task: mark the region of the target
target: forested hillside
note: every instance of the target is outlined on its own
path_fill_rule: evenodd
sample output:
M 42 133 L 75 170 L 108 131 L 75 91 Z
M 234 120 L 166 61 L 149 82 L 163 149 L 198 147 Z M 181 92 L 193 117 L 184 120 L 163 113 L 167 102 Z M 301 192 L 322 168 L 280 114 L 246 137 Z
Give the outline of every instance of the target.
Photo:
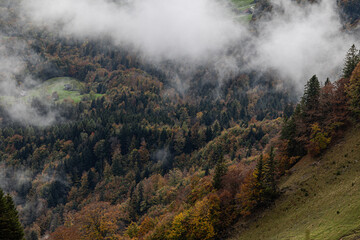
M 341 121 L 342 129 L 349 128 L 345 131 L 336 131 L 342 135 L 335 138 L 325 130 L 320 131 L 315 135 L 311 133 L 312 138 L 309 142 L 308 148 L 309 154 L 297 162 L 280 180 L 278 184 L 281 195 L 272 206 L 264 211 L 257 212 L 253 218 L 238 223 L 235 228 L 234 236 L 229 239 L 345 239 L 359 239 L 359 219 L 358 212 L 359 206 L 358 181 L 359 161 L 359 133 L 358 114 L 357 110 L 359 105 L 358 101 L 350 96 L 348 104 L 340 104 L 352 110 L 351 117 L 346 118 L 353 123 Z M 355 92 L 354 84 L 359 78 L 360 63 L 352 74 L 345 91 L 352 97 Z M 337 120 L 330 114 L 327 120 L 332 119 L 333 123 L 339 126 Z M 350 114 L 344 109 L 340 112 Z M 349 79 L 342 79 L 343 82 L 349 81 Z M 320 155 L 318 151 L 325 152 Z M 317 143 L 316 149 L 313 144 Z M 321 129 L 316 125 L 316 129 Z
M 233 63 L 247 65 L 251 51 L 230 48 L 224 53 L 225 63 L 207 61 L 193 68 L 170 60 L 153 65 L 140 53 L 125 45 L 117 44 L 108 34 L 96 39 L 64 33 L 56 34 L 48 28 L 23 19 L 23 1 L 2 1 L 0 3 L 0 54 L 2 58 L 0 72 L 0 188 L 11 196 L 1 194 L 1 207 L 11 210 L 6 220 L 0 219 L 0 239 L 8 239 L 2 228 L 10 218 L 16 225 L 17 234 L 13 239 L 62 239 L 216 239 L 231 237 L 233 224 L 245 221 L 272 205 L 277 198 L 283 199 L 283 176 L 305 155 L 319 157 L 342 138 L 345 131 L 358 119 L 359 91 L 359 52 L 354 45 L 346 55 L 345 67 L 340 80 L 320 79 L 315 75 L 306 82 L 304 93 L 299 93 L 298 86 L 275 69 L 245 66 L 230 73 L 226 72 Z M 267 1 L 234 1 L 231 6 L 234 13 L 251 20 L 251 31 L 261 31 L 256 26 L 259 17 L 272 9 Z M 343 10 L 355 27 L 358 16 L 348 11 L 348 4 Z M 19 225 L 11 197 L 16 205 L 23 231 Z M 56 24 L 55 30 L 65 25 L 65 21 Z

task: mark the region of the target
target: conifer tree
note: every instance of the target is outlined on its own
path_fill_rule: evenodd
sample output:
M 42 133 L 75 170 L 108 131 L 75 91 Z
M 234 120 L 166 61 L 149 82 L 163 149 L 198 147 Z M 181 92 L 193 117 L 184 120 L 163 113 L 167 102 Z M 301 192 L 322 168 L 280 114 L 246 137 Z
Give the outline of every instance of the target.
M 264 193 L 262 197 L 263 200 L 264 198 L 265 204 L 266 204 L 272 201 L 276 196 L 276 191 L 275 172 L 275 162 L 274 158 L 275 156 L 274 151 L 274 147 L 271 147 L 269 158 L 266 164 L 263 168 L 264 168 Z
M 215 158 L 217 158 L 213 160 L 217 161 L 215 168 L 215 173 L 213 179 L 213 187 L 218 190 L 219 189 L 222 187 L 222 182 L 221 184 L 222 178 L 226 173 L 227 172 L 227 168 L 223 158 L 222 147 L 218 145 L 215 150 L 214 153 Z
M 131 220 L 136 221 L 138 216 L 141 215 L 142 211 L 141 210 L 141 202 L 143 201 L 144 197 L 143 193 L 144 189 L 143 187 L 143 183 L 140 183 L 136 186 L 138 187 L 133 187 L 133 188 L 130 195 L 129 209 L 129 213 Z
M 255 181 L 255 188 L 254 197 L 258 204 L 261 204 L 263 200 L 264 184 L 264 177 L 263 155 L 261 155 L 258 161 L 256 168 L 254 172 Z
M 318 101 L 320 96 L 320 84 L 318 79 L 316 75 L 314 75 L 311 79 L 310 78 L 305 86 L 304 94 L 302 100 L 303 103 L 305 108 L 307 111 L 316 109 L 318 105 Z
M 360 51 L 355 47 L 354 43 L 348 51 L 345 60 L 345 64 L 343 70 L 343 77 L 346 78 L 350 78 L 351 75 L 356 66 L 360 61 Z
M 262 183 L 263 177 L 263 155 L 261 155 L 259 160 L 257 164 L 256 171 L 257 171 L 256 178 L 258 183 Z
M 271 147 L 269 158 L 268 164 L 267 181 L 270 186 L 273 193 L 277 192 L 276 191 L 275 174 L 275 167 L 274 156 L 275 158 L 274 151 L 274 147 Z
M 327 78 L 325 82 L 325 86 L 326 86 L 330 84 L 331 84 L 331 82 L 329 78 Z
M 360 72 L 358 68 L 356 68 L 355 61 L 352 66 L 350 62 L 352 61 L 348 60 L 346 61 L 350 61 L 349 67 L 347 68 L 351 68 L 351 74 L 349 69 L 349 73 L 348 77 L 350 78 L 348 83 L 346 86 L 346 92 L 348 97 L 349 105 L 350 110 L 358 117 L 360 113 Z M 360 61 L 360 57 L 358 56 L 357 62 L 359 62 Z M 348 55 L 347 58 L 349 58 Z
M 123 164 L 122 162 L 123 158 L 120 152 L 120 150 L 118 153 L 113 156 L 111 168 L 113 175 L 118 176 L 122 175 L 124 173 Z
M 20 240 L 24 239 L 24 234 L 23 229 L 18 217 L 18 213 L 15 206 L 13 201 L 10 195 L 4 195 L 3 191 L 0 188 L 0 239 L 15 240 Z

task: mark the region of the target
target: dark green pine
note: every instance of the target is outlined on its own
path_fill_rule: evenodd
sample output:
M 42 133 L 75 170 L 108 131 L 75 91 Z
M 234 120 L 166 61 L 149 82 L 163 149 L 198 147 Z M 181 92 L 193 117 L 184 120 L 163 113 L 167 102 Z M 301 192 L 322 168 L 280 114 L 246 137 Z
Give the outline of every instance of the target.
M 0 239 L 13 240 L 20 240 L 24 239 L 24 233 L 23 228 L 19 220 L 18 213 L 16 209 L 15 205 L 10 195 L 4 195 L 4 193 L 0 188 Z

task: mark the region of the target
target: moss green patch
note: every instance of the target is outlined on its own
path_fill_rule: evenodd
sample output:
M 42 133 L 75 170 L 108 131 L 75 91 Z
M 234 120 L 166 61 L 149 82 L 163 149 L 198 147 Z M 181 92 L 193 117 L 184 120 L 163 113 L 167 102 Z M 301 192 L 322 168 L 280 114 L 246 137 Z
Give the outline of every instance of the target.
M 72 78 L 54 78 L 49 80 L 48 80 L 36 88 L 30 91 L 27 97 L 48 97 L 53 98 L 53 94 L 59 97 L 52 100 L 56 101 L 62 101 L 66 99 L 70 99 L 76 102 L 81 101 L 81 93 L 84 88 L 83 84 L 77 80 Z
M 253 9 L 255 5 L 254 0 L 232 0 L 233 4 L 237 11 L 236 12 L 238 13 L 236 17 L 240 22 L 249 23 L 252 18 L 252 14 L 247 12 L 247 10 Z
M 99 97 L 103 97 L 103 94 L 93 94 L 95 93 L 87 94 L 82 94 L 84 89 L 84 84 L 76 79 L 72 78 L 64 77 L 54 78 L 48 80 L 36 87 L 26 92 L 23 92 L 23 96 L 16 97 L 8 96 L 1 96 L 0 101 L 11 104 L 12 103 L 20 100 L 29 103 L 35 97 L 55 102 L 72 101 L 76 103 L 85 100 L 93 100 Z
M 232 0 L 232 1 L 238 8 L 245 7 L 249 7 L 249 6 L 254 4 L 254 0 Z
M 231 238 L 244 240 L 251 239 L 306 239 L 306 234 L 308 231 L 311 239 L 332 239 L 336 240 L 341 239 L 355 239 L 360 236 L 359 232 L 360 220 L 360 126 L 350 130 L 342 141 L 330 149 L 320 158 L 305 157 L 291 169 L 292 175 L 283 177 L 279 185 L 283 192 L 282 196 L 276 201 L 273 207 L 267 210 L 259 217 L 249 224 L 248 228 L 238 227 L 236 236 Z

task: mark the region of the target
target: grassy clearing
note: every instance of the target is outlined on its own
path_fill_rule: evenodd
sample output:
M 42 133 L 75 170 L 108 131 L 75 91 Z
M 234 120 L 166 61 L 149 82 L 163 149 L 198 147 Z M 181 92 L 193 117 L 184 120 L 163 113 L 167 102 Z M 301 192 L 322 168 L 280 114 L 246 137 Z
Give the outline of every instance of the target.
M 240 8 L 243 7 L 247 7 L 253 5 L 254 5 L 254 0 L 232 0 L 232 1 L 236 6 Z
M 252 14 L 247 13 L 246 11 L 255 6 L 254 1 L 255 0 L 232 0 L 233 3 L 236 9 L 237 15 L 237 19 L 241 22 L 250 22 L 251 18 L 252 18 Z
M 62 101 L 66 99 L 70 100 L 70 99 L 74 101 L 75 102 L 80 102 L 82 97 L 80 92 L 82 91 L 84 87 L 82 83 L 75 79 L 71 78 L 54 78 L 49 80 L 48 80 L 36 88 L 30 91 L 26 97 L 30 98 L 35 97 L 47 97 L 51 96 L 55 92 L 57 93 L 59 97 L 57 101 Z M 65 90 L 65 85 L 69 85 L 71 88 L 71 90 Z
M 9 103 L 10 104 L 18 101 L 22 101 L 28 103 L 35 97 L 48 100 L 49 101 L 59 102 L 68 101 L 72 101 L 76 103 L 84 99 L 92 100 L 97 98 L 103 96 L 103 94 L 81 94 L 84 89 L 84 84 L 77 80 L 73 78 L 62 77 L 60 78 L 53 78 L 46 81 L 40 85 L 26 92 L 25 92 L 24 96 L 12 97 L 14 96 L 1 96 L 0 99 L 1 102 Z M 56 92 L 57 98 L 53 98 L 54 93 Z M 69 87 L 66 90 L 66 84 Z
M 263 213 L 257 219 L 252 221 L 246 228 L 238 226 L 236 235 L 230 239 L 239 239 L 243 240 L 252 239 L 313 239 L 346 240 L 359 239 L 360 233 L 360 135 L 360 125 L 350 130 L 342 141 L 330 149 L 320 158 L 305 157 L 291 169 L 292 175 L 283 178 L 279 185 L 284 194 L 276 201 L 274 206 Z M 310 238 L 306 238 L 306 232 L 310 232 Z

